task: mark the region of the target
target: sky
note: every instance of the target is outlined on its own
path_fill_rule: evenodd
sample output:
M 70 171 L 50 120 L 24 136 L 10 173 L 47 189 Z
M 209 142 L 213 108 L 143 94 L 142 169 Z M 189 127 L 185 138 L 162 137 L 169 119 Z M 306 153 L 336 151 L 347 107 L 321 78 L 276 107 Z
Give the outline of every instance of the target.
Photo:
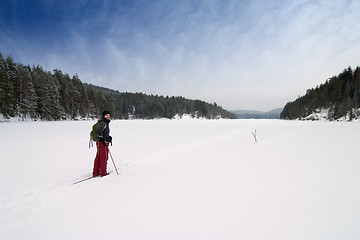
M 360 65 L 360 0 L 354 0 L 277 0 L 273 1 L 259 0 L 231 0 L 227 1 L 213 0 L 129 0 L 125 1 L 101 0 L 79 0 L 75 1 L 63 0 L 6 0 L 1 3 L 0 14 L 0 52 L 6 56 L 12 56 L 14 61 L 27 65 L 40 65 L 46 70 L 51 71 L 57 68 L 71 76 L 77 74 L 81 81 L 125 92 L 142 92 L 148 94 L 171 96 L 181 96 L 192 99 L 200 99 L 211 103 L 215 102 L 227 110 L 255 110 L 268 111 L 280 107 L 306 93 L 307 89 L 315 87 L 349 67 L 355 68 Z

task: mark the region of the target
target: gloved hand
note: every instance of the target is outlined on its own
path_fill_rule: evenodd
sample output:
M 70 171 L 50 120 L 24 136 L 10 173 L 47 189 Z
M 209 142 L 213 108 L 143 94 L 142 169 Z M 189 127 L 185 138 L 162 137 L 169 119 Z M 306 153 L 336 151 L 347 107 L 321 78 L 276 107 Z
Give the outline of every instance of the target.
M 110 142 L 112 147 L 112 137 L 110 135 L 107 140 L 107 142 Z

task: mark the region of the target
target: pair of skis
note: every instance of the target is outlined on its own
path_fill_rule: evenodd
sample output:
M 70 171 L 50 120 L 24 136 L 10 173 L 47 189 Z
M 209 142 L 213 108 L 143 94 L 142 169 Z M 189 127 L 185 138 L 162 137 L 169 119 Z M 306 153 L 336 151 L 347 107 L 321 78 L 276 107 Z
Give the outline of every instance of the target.
M 93 178 L 100 177 L 98 176 L 95 177 L 93 176 L 89 177 L 88 177 L 77 181 L 73 183 L 73 185 L 89 180 Z M 115 170 L 117 174 L 118 175 L 119 175 L 118 171 L 118 167 L 117 169 L 111 153 L 109 148 L 107 148 L 108 152 L 109 153 L 114 166 Z M 110 174 L 112 171 L 109 172 L 109 173 Z
M 98 176 L 92 176 L 79 180 L 75 182 L 73 182 L 73 185 L 75 185 L 89 180 L 95 178 L 100 177 L 100 175 Z M 108 175 L 114 171 L 110 170 Z M 119 169 L 115 169 L 118 175 L 118 171 L 117 170 Z

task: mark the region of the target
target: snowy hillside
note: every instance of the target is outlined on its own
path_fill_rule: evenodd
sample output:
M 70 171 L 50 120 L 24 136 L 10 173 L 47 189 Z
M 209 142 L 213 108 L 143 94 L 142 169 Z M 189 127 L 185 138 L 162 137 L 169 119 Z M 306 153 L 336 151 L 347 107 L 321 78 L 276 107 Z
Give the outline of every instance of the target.
M 307 116 L 306 117 L 297 119 L 298 120 L 316 120 L 329 121 L 334 120 L 334 110 L 331 108 L 322 108 L 318 109 L 315 109 L 315 111 Z M 359 109 L 355 109 L 355 108 L 343 116 L 335 120 L 338 121 L 351 121 L 355 120 L 356 121 L 359 119 L 360 115 L 360 107 Z
M 121 175 L 112 172 L 108 177 L 92 179 L 75 185 L 71 184 L 90 175 L 96 148 L 88 149 L 88 134 L 94 121 L 0 123 L 1 140 L 0 181 L 0 239 L 14 240 L 19 239 L 55 240 L 72 239 L 165 239 L 194 240 L 225 239 L 269 240 L 338 239 L 354 240 L 360 238 L 360 177 L 359 142 L 360 122 L 310 122 L 271 120 L 154 120 L 112 121 L 110 125 L 114 141 L 110 150 Z M 252 133 L 256 128 L 258 143 L 254 143 Z M 113 170 L 113 165 L 110 159 L 107 168 Z

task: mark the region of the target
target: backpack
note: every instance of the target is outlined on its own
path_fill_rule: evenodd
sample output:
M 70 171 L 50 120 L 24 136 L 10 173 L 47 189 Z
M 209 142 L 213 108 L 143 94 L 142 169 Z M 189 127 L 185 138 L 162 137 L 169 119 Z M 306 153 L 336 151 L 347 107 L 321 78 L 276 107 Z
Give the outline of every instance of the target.
M 93 142 L 97 142 L 99 137 L 98 136 L 97 132 L 96 131 L 97 125 L 98 127 L 99 122 L 96 122 L 92 127 L 92 129 L 90 133 L 89 147 L 90 149 L 90 145 L 93 146 Z
M 99 122 L 96 122 L 92 127 L 92 131 L 90 133 L 90 139 L 95 142 L 99 141 L 98 140 L 98 135 L 96 131 L 97 125 L 98 127 Z

